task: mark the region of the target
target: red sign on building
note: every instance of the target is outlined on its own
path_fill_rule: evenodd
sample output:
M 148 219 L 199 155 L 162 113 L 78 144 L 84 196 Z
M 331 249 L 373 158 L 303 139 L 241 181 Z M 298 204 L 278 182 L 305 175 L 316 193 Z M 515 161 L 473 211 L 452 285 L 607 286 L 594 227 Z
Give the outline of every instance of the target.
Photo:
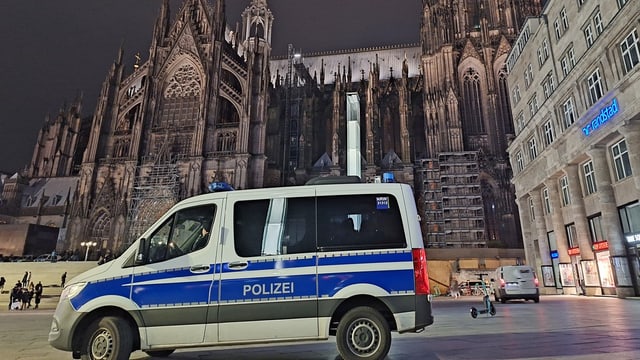
M 569 248 L 568 251 L 568 255 L 572 256 L 581 254 L 580 253 L 580 251 L 579 247 L 575 247 L 573 248 Z
M 607 250 L 609 249 L 608 245 L 608 241 L 605 240 L 605 241 L 596 242 L 592 244 L 592 249 L 595 251 Z

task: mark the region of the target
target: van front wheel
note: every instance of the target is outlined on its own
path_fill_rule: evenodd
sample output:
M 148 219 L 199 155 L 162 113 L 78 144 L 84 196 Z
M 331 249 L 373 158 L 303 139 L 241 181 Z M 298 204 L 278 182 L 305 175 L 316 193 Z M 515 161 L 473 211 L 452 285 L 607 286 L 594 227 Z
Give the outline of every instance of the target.
M 338 350 L 343 360 L 377 360 L 382 359 L 388 354 L 391 343 L 391 333 L 388 323 L 378 311 L 370 307 L 363 306 L 354 308 L 347 312 L 341 320 L 337 328 L 336 339 Z
M 104 317 L 96 320 L 90 325 L 86 334 L 81 351 L 81 359 L 86 360 L 120 360 L 129 359 L 133 346 L 133 337 L 131 329 L 123 319 L 116 317 Z

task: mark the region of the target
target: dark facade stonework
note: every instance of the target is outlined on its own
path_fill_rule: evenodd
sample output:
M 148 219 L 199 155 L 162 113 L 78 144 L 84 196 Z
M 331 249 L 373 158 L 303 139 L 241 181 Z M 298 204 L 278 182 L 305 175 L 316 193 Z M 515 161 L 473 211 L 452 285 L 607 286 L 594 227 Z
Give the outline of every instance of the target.
M 205 192 L 208 182 L 222 179 L 238 189 L 299 184 L 319 175 L 344 175 L 346 171 L 346 93 L 358 93 L 360 101 L 362 171 L 365 181 L 373 181 L 384 172 L 393 172 L 397 181 L 413 184 L 422 213 L 425 232 L 427 246 L 449 247 L 522 246 L 506 148 L 513 131 L 504 64 L 519 27 L 527 16 L 540 14 L 541 1 L 469 1 L 423 0 L 421 44 L 310 54 L 277 58 L 271 56 L 271 31 L 274 20 L 266 0 L 253 0 L 243 13 L 238 30 L 230 31 L 225 24 L 224 1 L 186 0 L 175 17 L 170 15 L 168 1 L 164 2 L 154 28 L 148 59 L 129 71 L 124 67 L 122 50 L 107 75 L 92 120 L 91 129 L 79 168 L 79 183 L 71 208 L 65 247 L 76 249 L 83 240 L 98 241 L 100 248 L 116 250 L 127 244 L 145 226 L 180 199 Z M 42 167 L 35 154 L 32 166 Z M 472 204 L 479 209 L 462 212 Z M 470 232 L 465 226 L 479 229 Z

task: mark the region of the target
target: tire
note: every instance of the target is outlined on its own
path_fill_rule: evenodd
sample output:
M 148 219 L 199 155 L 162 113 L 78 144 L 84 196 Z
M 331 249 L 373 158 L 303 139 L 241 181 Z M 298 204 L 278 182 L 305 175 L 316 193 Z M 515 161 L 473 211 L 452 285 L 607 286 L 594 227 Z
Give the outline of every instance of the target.
M 474 307 L 472 307 L 470 311 L 470 313 L 473 319 L 477 318 L 478 314 L 478 312 L 476 308 Z
M 539 297 L 536 297 L 532 300 L 536 303 L 539 303 L 540 300 Z
M 497 293 L 494 293 L 494 301 L 496 302 L 500 301 L 500 299 L 497 295 Z
M 493 316 L 496 314 L 496 310 L 493 304 L 490 305 L 489 313 L 492 317 Z
M 175 350 L 174 349 L 170 349 L 168 350 L 150 350 L 144 351 L 146 354 L 152 357 L 167 357 L 171 355 Z
M 500 298 L 500 302 L 503 304 L 507 303 L 506 302 L 506 299 L 504 298 Z
M 87 336 L 82 340 L 81 359 L 86 360 L 128 360 L 133 349 L 133 336 L 132 331 L 128 324 L 123 319 L 116 317 L 109 316 L 96 319 L 89 327 L 86 332 Z
M 391 334 L 389 325 L 382 315 L 376 310 L 370 307 L 363 306 L 351 309 L 345 314 L 338 324 L 336 336 L 337 348 L 343 360 L 366 360 L 364 359 L 377 360 L 382 359 L 388 354 L 391 343 Z

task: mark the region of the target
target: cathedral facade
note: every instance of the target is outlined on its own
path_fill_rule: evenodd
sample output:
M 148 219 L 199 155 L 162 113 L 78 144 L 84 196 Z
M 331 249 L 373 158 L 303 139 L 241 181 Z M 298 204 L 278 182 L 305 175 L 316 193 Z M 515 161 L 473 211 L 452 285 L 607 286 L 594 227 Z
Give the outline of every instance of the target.
M 79 180 L 69 215 L 64 248 L 78 248 L 81 241 L 94 240 L 102 250 L 117 250 L 130 242 L 172 205 L 183 198 L 205 192 L 210 181 L 225 181 L 238 189 L 302 184 L 314 176 L 346 174 L 346 95 L 357 92 L 360 102 L 362 169 L 364 181 L 373 181 L 384 173 L 392 172 L 398 181 L 412 184 L 423 215 L 427 246 L 465 247 L 522 245 L 506 147 L 514 133 L 506 81 L 506 57 L 525 17 L 540 14 L 541 1 L 467 0 L 423 0 L 420 44 L 299 55 L 290 47 L 288 55 L 277 59 L 271 55 L 273 17 L 266 0 L 252 0 L 242 15 L 242 22 L 232 31 L 226 26 L 224 1 L 186 0 L 175 16 L 170 13 L 168 0 L 164 2 L 154 28 L 148 58 L 131 71 L 124 66 L 122 49 L 105 79 L 79 166 Z M 34 154 L 34 164 L 42 163 Z

